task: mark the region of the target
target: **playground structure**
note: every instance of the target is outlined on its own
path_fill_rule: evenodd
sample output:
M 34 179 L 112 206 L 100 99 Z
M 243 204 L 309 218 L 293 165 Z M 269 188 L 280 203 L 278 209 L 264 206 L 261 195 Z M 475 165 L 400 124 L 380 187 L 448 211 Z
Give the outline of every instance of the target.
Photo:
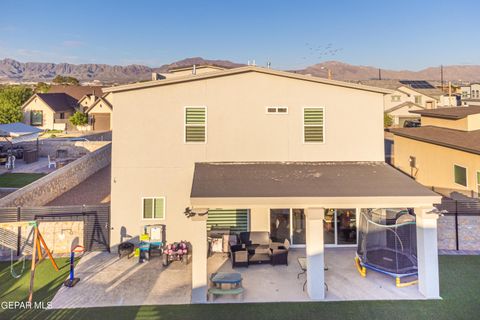
M 403 287 L 416 284 L 418 275 L 416 241 L 416 220 L 413 210 L 390 210 L 372 209 L 374 210 L 362 211 L 360 218 L 360 226 L 359 241 L 355 260 L 358 271 L 362 277 L 366 277 L 367 269 L 382 273 L 395 278 L 397 287 Z M 406 281 L 401 281 L 404 279 L 409 279 Z
M 39 230 L 37 221 L 33 220 L 34 221 L 26 221 L 14 222 L 0 223 L 0 246 L 6 248 L 10 248 L 11 266 L 11 273 L 14 278 L 19 278 L 21 274 L 16 274 L 13 269 L 13 253 L 14 249 L 12 243 L 14 243 L 19 250 L 18 255 L 26 249 L 30 238 L 33 233 L 33 242 L 31 246 L 31 257 L 30 280 L 28 301 L 32 303 L 34 288 L 34 284 L 36 267 L 44 258 L 43 249 L 51 262 L 52 265 L 57 272 L 59 269 L 52 255 Z M 20 245 L 20 238 L 17 234 L 13 242 L 7 239 L 14 233 L 10 231 L 12 228 L 16 228 L 19 235 L 21 228 L 27 228 L 29 227 L 32 229 L 25 241 L 23 246 Z M 21 259 L 23 259 L 22 273 L 24 271 L 25 263 L 25 255 L 23 255 Z

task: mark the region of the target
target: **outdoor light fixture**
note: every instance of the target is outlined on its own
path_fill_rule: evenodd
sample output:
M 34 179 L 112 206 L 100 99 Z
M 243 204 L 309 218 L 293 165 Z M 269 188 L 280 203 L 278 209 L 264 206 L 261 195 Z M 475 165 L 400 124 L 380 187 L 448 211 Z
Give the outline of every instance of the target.
M 199 216 L 203 216 L 207 215 L 209 210 L 207 209 L 198 209 L 198 211 L 194 211 L 194 209 L 189 207 L 186 207 L 184 213 L 187 218 L 189 218 L 193 217 L 197 215 Z

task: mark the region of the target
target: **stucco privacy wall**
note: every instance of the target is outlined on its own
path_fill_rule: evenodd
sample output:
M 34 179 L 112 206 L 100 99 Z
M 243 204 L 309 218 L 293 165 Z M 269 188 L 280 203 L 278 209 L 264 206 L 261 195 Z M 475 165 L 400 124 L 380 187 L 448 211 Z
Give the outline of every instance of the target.
M 458 215 L 458 226 L 459 250 L 479 250 L 480 246 L 480 216 L 476 216 Z M 446 215 L 440 217 L 438 221 L 438 248 L 446 250 L 456 250 L 456 242 L 455 219 L 455 215 Z
M 138 90 L 113 93 L 115 102 L 112 168 L 112 224 L 111 245 L 120 242 L 122 229 L 132 236 L 138 235 L 143 225 L 153 223 L 166 223 L 167 241 L 188 240 L 196 226 L 182 214 L 190 203 L 190 193 L 195 162 L 210 161 L 383 161 L 383 94 L 251 72 L 235 75 Z M 185 106 L 207 106 L 207 144 L 184 144 L 184 110 Z M 303 107 L 325 107 L 325 144 L 303 144 Z M 159 197 L 165 196 L 166 220 L 142 220 L 142 197 Z M 266 115 L 266 107 L 281 106 L 288 107 L 288 115 Z M 132 156 L 132 146 L 141 151 Z
M 111 145 L 110 143 L 86 155 L 42 178 L 8 195 L 0 200 L 0 207 L 35 206 L 42 206 L 56 198 L 60 195 L 74 187 L 96 172 L 110 164 L 111 160 Z

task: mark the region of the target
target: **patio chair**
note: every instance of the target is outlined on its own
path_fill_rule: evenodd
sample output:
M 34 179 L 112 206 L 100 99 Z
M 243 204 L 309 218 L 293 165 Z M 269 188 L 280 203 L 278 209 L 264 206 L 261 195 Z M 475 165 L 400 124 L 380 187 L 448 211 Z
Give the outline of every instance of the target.
M 241 267 L 248 267 L 249 260 L 248 257 L 248 252 L 246 248 L 242 245 L 238 245 L 230 245 L 230 257 L 232 261 L 232 268 Z
M 6 164 L 5 165 L 6 168 L 9 169 L 14 169 L 15 167 L 15 163 L 16 157 L 12 155 L 8 156 L 8 159 Z
M 48 168 L 50 169 L 51 167 L 56 168 L 56 162 L 54 161 L 52 161 L 52 159 L 50 155 L 48 155 Z
M 290 247 L 290 243 L 288 239 L 285 239 L 284 243 L 272 243 L 271 248 L 271 264 L 274 265 L 279 265 L 283 264 L 288 266 L 288 252 Z

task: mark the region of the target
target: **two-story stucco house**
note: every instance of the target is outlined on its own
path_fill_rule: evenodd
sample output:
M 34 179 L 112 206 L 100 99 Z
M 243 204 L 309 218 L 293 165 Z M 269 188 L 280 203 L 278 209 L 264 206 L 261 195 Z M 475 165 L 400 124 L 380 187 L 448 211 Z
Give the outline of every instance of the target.
M 391 90 L 393 91 L 389 94 L 385 95 L 384 100 L 384 111 L 392 117 L 393 122 L 393 126 L 402 127 L 407 120 L 418 120 L 419 116 L 410 112 L 419 110 L 432 109 L 439 107 L 457 106 L 456 96 L 445 94 L 442 91 L 426 81 L 394 80 L 366 80 L 359 83 Z
M 426 298 L 439 298 L 436 216 L 432 213 L 432 204 L 440 202 L 440 197 L 402 173 L 384 163 L 384 145 L 383 128 L 384 96 L 392 91 L 383 89 L 256 67 L 247 66 L 239 68 L 107 88 L 103 91 L 112 93 L 115 105 L 112 159 L 111 242 L 114 246 L 126 238 L 137 239 L 144 225 L 158 223 L 165 224 L 167 241 L 188 240 L 192 245 L 192 302 L 205 302 L 207 282 L 207 230 L 215 218 L 236 214 L 230 223 L 236 230 L 267 231 L 271 234 L 281 234 L 294 245 L 306 247 L 308 274 L 307 291 L 311 299 L 325 298 L 324 275 L 324 246 L 342 246 L 338 232 L 324 229 L 327 208 L 348 209 L 357 216 L 362 208 L 414 208 L 417 215 L 417 234 L 419 281 L 419 290 Z M 188 218 L 184 213 L 187 206 L 199 214 Z M 286 224 L 270 223 L 280 216 Z

